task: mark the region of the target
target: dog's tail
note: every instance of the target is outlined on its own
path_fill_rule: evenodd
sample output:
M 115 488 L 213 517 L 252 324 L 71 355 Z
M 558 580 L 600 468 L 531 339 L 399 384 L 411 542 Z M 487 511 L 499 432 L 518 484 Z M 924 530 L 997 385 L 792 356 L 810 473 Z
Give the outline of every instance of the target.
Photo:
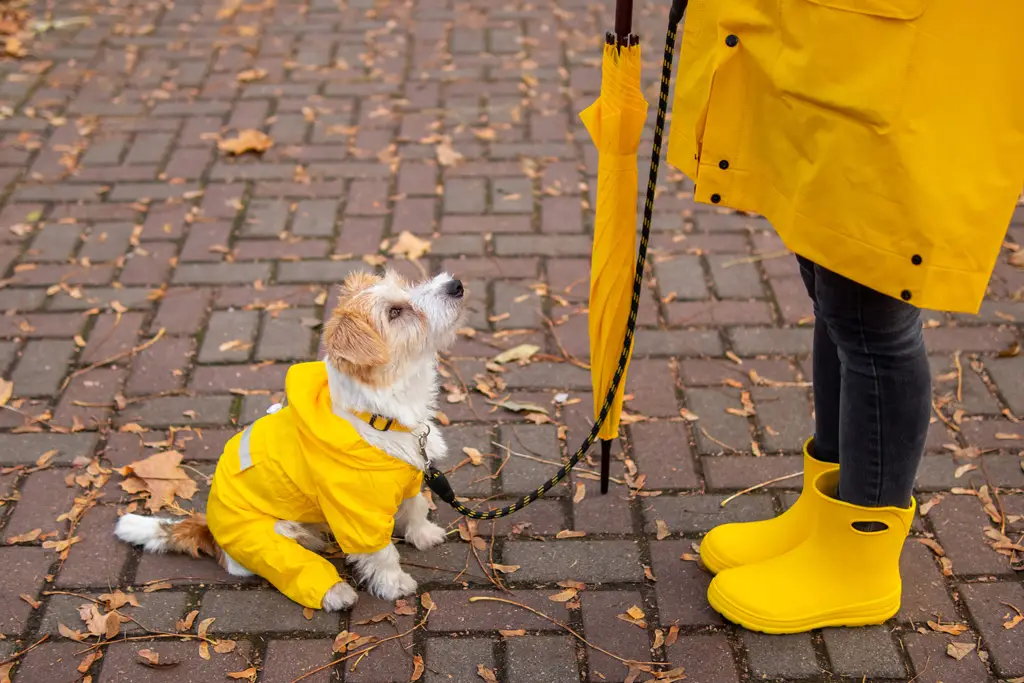
M 126 514 L 118 520 L 114 532 L 119 539 L 143 547 L 145 552 L 154 553 L 174 552 L 188 554 L 196 558 L 201 553 L 211 556 L 222 562 L 223 553 L 209 529 L 204 515 L 197 513 L 179 520 L 145 516 L 134 514 Z

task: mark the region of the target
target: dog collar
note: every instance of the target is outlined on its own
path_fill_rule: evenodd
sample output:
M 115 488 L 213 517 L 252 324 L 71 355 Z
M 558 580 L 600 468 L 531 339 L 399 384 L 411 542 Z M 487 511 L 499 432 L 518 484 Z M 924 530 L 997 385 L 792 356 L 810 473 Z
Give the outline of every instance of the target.
M 391 431 L 406 432 L 412 432 L 413 430 L 398 422 L 394 419 L 375 414 L 364 412 L 357 412 L 353 411 L 354 415 L 376 430 L 383 432 Z

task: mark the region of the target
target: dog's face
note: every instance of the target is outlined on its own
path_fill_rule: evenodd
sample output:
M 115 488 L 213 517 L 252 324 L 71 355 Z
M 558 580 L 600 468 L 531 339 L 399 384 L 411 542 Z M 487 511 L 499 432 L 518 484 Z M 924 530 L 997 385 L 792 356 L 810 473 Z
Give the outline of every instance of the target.
M 366 273 L 355 273 L 349 276 L 341 286 L 341 297 L 324 326 L 324 344 L 328 361 L 338 370 L 368 384 L 387 384 L 402 375 L 404 370 L 424 359 L 432 359 L 438 351 L 444 351 L 454 342 L 458 326 L 462 319 L 464 296 L 463 284 L 445 273 L 413 286 L 392 270 L 382 277 Z

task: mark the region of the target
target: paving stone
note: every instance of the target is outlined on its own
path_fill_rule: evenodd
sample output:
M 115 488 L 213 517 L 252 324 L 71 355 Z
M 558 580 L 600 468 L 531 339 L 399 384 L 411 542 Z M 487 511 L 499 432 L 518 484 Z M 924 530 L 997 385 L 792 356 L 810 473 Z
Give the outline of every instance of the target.
M 1018 356 L 1014 358 L 999 358 L 986 360 L 986 368 L 994 380 L 1000 392 L 1016 416 L 1024 413 L 1024 356 Z
M 652 541 L 650 545 L 653 572 L 658 581 L 655 585 L 662 625 L 677 623 L 687 625 L 717 625 L 725 622 L 708 604 L 706 595 L 712 576 L 695 561 L 681 559 L 683 554 L 697 555 L 690 540 L 666 540 Z
M 700 258 L 696 256 L 677 256 L 671 260 L 655 264 L 654 273 L 658 283 L 659 291 L 662 297 L 668 297 L 674 293 L 677 300 L 707 299 L 709 295 Z
M 929 511 L 929 518 L 934 526 L 940 543 L 953 564 L 953 571 L 959 575 L 1008 573 L 1009 565 L 1005 558 L 994 551 L 986 544 L 983 530 L 990 525 L 990 520 L 983 511 L 977 498 L 970 496 L 950 496 Z
M 155 398 L 132 404 L 120 414 L 118 424 L 134 422 L 147 427 L 161 427 L 174 426 L 179 427 L 190 424 L 199 425 L 221 425 L 228 422 L 233 401 L 231 396 L 170 396 Z
M 678 422 L 637 423 L 630 427 L 633 445 L 632 457 L 638 466 L 640 472 L 647 475 L 645 487 L 654 490 L 664 488 L 697 488 L 700 484 L 694 468 L 694 459 L 692 455 L 685 426 Z
M 903 678 L 906 674 L 899 652 L 887 627 L 870 627 L 869 628 L 853 629 L 830 628 L 823 631 L 823 636 L 832 668 L 832 673 L 841 676 L 879 678 Z
M 704 473 L 710 490 L 740 490 L 782 477 L 801 472 L 803 467 L 802 456 L 770 456 L 760 457 L 744 455 L 726 455 L 722 456 L 706 456 L 701 458 L 701 466 Z M 802 488 L 802 477 L 797 476 L 777 482 L 764 488 L 771 489 L 785 489 L 798 490 Z
M 1024 675 L 1024 650 L 1021 646 L 1020 634 L 1015 629 L 1006 629 L 1003 625 L 1018 614 L 1006 605 L 1024 606 L 1024 587 L 1014 581 L 1004 583 L 961 585 L 959 590 L 966 603 L 972 619 L 980 632 L 985 645 L 990 652 L 994 671 L 1002 678 L 1011 678 Z
M 152 394 L 172 391 L 183 386 L 186 372 L 194 353 L 194 344 L 192 339 L 183 337 L 166 337 L 134 356 L 131 365 L 131 371 L 124 389 L 127 395 Z
M 952 642 L 969 643 L 975 642 L 976 637 L 968 631 L 959 636 L 953 637 L 937 633 L 909 633 L 902 637 L 903 644 L 911 659 L 918 680 L 922 683 L 942 683 L 946 681 L 955 681 L 959 683 L 986 683 L 991 680 L 984 665 L 975 651 L 958 661 L 948 655 L 946 651 L 947 645 Z
M 707 258 L 717 293 L 722 298 L 748 299 L 753 298 L 764 298 L 765 294 L 760 275 L 755 264 L 751 263 L 736 263 L 735 256 L 725 255 L 709 255 Z
M 69 464 L 79 457 L 91 457 L 98 440 L 98 435 L 87 433 L 66 434 L 52 433 L 40 433 L 10 434 L 0 434 L 0 462 L 12 464 L 34 464 L 43 454 L 53 450 L 57 451 L 50 462 L 57 464 Z
M 800 453 L 807 438 L 813 434 L 814 426 L 812 406 L 805 389 L 796 388 L 771 388 L 755 387 L 751 391 L 757 416 L 757 420 L 762 427 L 763 445 L 768 452 L 793 452 Z
M 152 593 L 137 592 L 135 596 L 139 603 L 139 607 L 127 605 L 117 610 L 125 616 L 137 619 L 138 623 L 130 621 L 122 624 L 120 632 L 135 635 L 150 632 L 174 632 L 176 628 L 176 621 L 184 616 L 189 600 L 188 594 L 184 592 L 168 591 L 160 591 Z M 58 623 L 79 630 L 85 630 L 79 614 L 79 606 L 90 604 L 88 599 L 74 595 L 54 595 L 49 597 L 39 629 L 40 633 L 48 633 L 54 636 L 58 633 Z M 79 594 L 95 599 L 107 591 L 83 591 Z
M 698 452 L 702 454 L 718 454 L 723 452 L 748 451 L 751 440 L 749 422 L 747 418 L 726 411 L 730 409 L 743 410 L 740 391 L 729 388 L 696 388 L 685 391 L 685 403 L 689 411 L 697 415 L 699 419 L 694 425 L 694 432 L 698 447 Z M 721 445 L 723 443 L 729 447 L 730 451 Z
M 312 309 L 294 308 L 281 311 L 275 316 L 264 315 L 255 356 L 256 360 L 308 360 L 317 335 L 308 321 L 319 320 Z
M 34 597 L 42 587 L 55 556 L 38 547 L 2 547 L 0 551 L 0 565 L 5 568 L 4 591 L 0 592 L 0 633 L 15 635 L 20 634 L 26 626 L 26 621 L 32 613 L 32 608 L 19 597 L 22 593 Z
M 428 639 L 425 650 L 425 664 L 428 668 L 423 678 L 426 683 L 449 683 L 453 681 L 465 681 L 482 680 L 477 672 L 479 664 L 495 673 L 495 660 L 493 652 L 494 642 L 484 638 L 446 638 L 441 637 Z
M 101 683 L 133 683 L 143 676 L 152 681 L 218 681 L 227 680 L 226 675 L 231 672 L 238 672 L 247 669 L 252 658 L 251 645 L 240 640 L 231 653 L 211 656 L 209 661 L 197 656 L 195 642 L 176 642 L 164 640 L 150 642 L 124 642 L 109 646 L 103 661 Z M 144 668 L 138 664 L 138 651 L 147 648 L 158 655 L 161 662 L 181 662 L 177 667 L 161 671 Z
M 292 601 L 277 590 L 258 590 L 236 591 L 212 590 L 203 595 L 199 620 L 213 617 L 217 619 L 210 628 L 211 633 L 229 633 L 254 630 L 269 630 L 283 632 L 301 631 L 306 632 L 324 632 L 337 633 L 339 621 L 338 614 L 315 609 L 312 619 L 305 619 L 302 606 Z
M 469 602 L 473 597 L 497 597 L 508 599 L 506 594 L 491 590 L 431 590 L 431 596 L 437 607 L 431 614 L 427 624 L 428 631 L 481 631 L 501 629 L 558 630 L 553 624 L 527 611 L 519 609 L 504 603 L 483 601 Z M 567 613 L 564 603 L 551 602 L 548 597 L 563 589 L 557 588 L 548 591 L 528 590 L 516 590 L 512 599 L 527 605 L 565 623 Z
M 80 357 L 81 363 L 90 364 L 130 351 L 136 344 L 143 319 L 142 313 L 134 313 L 120 314 L 102 314 L 97 317 L 95 324 L 89 335 L 87 344 Z
M 72 549 L 62 567 L 56 581 L 57 586 L 119 586 L 124 565 L 129 553 L 129 545 L 117 541 L 112 532 L 118 518 L 116 507 L 100 505 L 87 512 L 81 519 L 76 529 L 76 535 L 82 539 Z
M 80 680 L 82 675 L 77 668 L 85 659 L 88 653 L 82 653 L 83 644 L 69 641 L 59 642 L 51 642 L 44 643 L 26 654 L 22 659 L 16 670 L 15 679 L 19 683 L 23 681 L 55 682 L 74 681 Z M 86 671 L 95 671 L 98 665 L 94 664 L 94 668 Z
M 618 619 L 617 615 L 626 613 L 630 608 L 635 606 L 646 612 L 642 597 L 637 591 L 583 591 L 580 595 L 584 630 L 588 641 L 628 659 L 647 661 L 650 657 L 650 643 L 646 630 Z M 622 681 L 628 673 L 623 664 L 596 650 L 590 650 L 588 654 L 588 681 Z
M 637 581 L 642 579 L 643 571 L 636 544 L 628 540 L 603 540 L 570 539 L 544 542 L 530 541 L 510 541 L 505 544 L 503 557 L 506 563 L 522 565 L 515 575 L 517 581 L 540 581 L 555 582 L 566 579 L 597 583 L 620 581 Z
M 68 522 L 58 522 L 57 517 L 70 510 L 78 491 L 74 486 L 68 487 L 64 481 L 67 472 L 60 469 L 48 469 L 28 475 L 21 486 L 21 497 L 4 529 L 5 537 L 21 535 L 39 527 L 44 532 L 57 531 L 63 534 Z
M 55 396 L 58 392 L 76 345 L 70 340 L 52 340 L 44 339 L 32 341 L 27 344 L 15 369 L 10 378 L 15 384 L 17 395 L 21 397 L 40 396 Z
M 622 486 L 611 485 L 608 494 L 600 495 L 600 483 L 592 480 L 585 480 L 574 474 L 574 493 L 578 490 L 577 486 L 582 483 L 585 493 L 582 501 L 572 503 L 573 515 L 573 529 L 589 533 L 618 534 L 627 535 L 633 532 L 632 512 L 626 489 Z M 619 469 L 613 466 L 614 476 L 618 473 Z
M 736 352 L 741 356 L 756 355 L 806 355 L 810 353 L 813 334 L 811 328 L 785 329 L 780 329 L 761 327 L 738 327 L 730 330 L 730 336 Z
M 648 500 L 648 504 L 644 505 L 645 530 L 649 533 L 655 533 L 655 520 L 660 519 L 664 520 L 671 532 L 692 534 L 706 532 L 718 525 L 733 522 L 752 521 L 774 517 L 774 513 L 770 496 L 763 494 L 752 493 L 735 499 L 723 507 L 719 504 L 726 496 L 708 495 L 698 495 L 662 496 Z
M 299 640 L 275 640 L 268 641 L 262 679 L 264 683 L 291 683 L 296 678 L 331 661 L 337 655 L 332 651 L 333 639 Z M 311 675 L 302 680 L 312 683 L 330 683 L 332 674 L 329 668 Z M 375 664 L 379 663 L 380 658 L 375 658 Z
M 544 680 L 561 681 L 577 681 L 579 676 L 573 640 L 567 636 L 536 636 L 512 637 L 507 639 L 508 680 L 512 683 L 525 683 Z
M 738 683 L 739 679 L 729 643 L 725 636 L 720 634 L 680 636 L 674 644 L 667 647 L 667 658 L 675 666 L 682 666 L 688 679 L 705 683 Z
M 954 621 L 957 616 L 956 609 L 947 591 L 936 557 L 931 550 L 919 542 L 918 538 L 907 538 L 900 559 L 900 569 L 903 586 L 901 608 L 897 618 L 901 621 L 908 621 L 920 623 L 939 618 L 945 621 Z
M 198 357 L 200 363 L 243 361 L 250 356 L 259 314 L 255 311 L 215 311 L 211 316 Z
M 346 669 L 345 678 L 348 683 L 385 683 L 408 680 L 411 676 L 413 665 L 411 651 L 414 643 L 411 635 L 404 638 L 385 642 L 375 650 L 372 665 L 368 666 L 368 661 L 356 666 L 356 661 L 352 660 L 343 665 Z M 409 631 L 419 620 L 411 616 L 397 616 L 393 614 L 396 604 L 367 596 L 362 596 L 349 615 L 349 628 L 363 636 L 370 636 L 382 639 Z M 374 623 L 362 623 L 379 617 L 387 614 L 391 619 Z M 415 597 L 408 602 L 415 603 Z
M 816 659 L 812 643 L 808 634 L 781 635 L 768 635 L 745 631 L 741 633 L 742 641 L 747 650 L 751 673 L 759 677 L 788 677 L 797 678 L 819 676 L 821 672 Z

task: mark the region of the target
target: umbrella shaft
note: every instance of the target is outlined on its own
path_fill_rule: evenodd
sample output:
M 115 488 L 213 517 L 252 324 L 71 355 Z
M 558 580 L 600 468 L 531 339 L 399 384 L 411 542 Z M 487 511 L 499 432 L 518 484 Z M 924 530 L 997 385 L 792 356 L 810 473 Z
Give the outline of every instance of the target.
M 633 0 L 616 0 L 615 32 L 620 40 L 624 40 L 632 31 Z

